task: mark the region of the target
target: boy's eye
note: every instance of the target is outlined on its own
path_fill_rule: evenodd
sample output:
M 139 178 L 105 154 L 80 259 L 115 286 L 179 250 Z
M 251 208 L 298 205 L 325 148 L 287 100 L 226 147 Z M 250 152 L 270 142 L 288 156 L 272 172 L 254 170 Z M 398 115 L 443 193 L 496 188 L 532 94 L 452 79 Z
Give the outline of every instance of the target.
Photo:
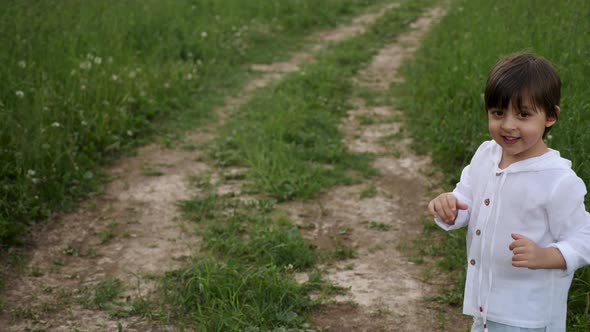
M 491 110 L 492 115 L 497 116 L 495 117 L 500 117 L 504 115 L 504 111 L 500 110 Z
M 525 111 L 521 112 L 520 111 L 519 115 L 521 118 L 525 118 L 530 116 L 530 113 Z

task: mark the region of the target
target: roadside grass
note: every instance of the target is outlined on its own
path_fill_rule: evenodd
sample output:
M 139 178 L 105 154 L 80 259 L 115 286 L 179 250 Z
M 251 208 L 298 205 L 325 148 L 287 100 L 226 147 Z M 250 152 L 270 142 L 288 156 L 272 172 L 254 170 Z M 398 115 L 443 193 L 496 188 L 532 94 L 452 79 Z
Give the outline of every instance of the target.
M 405 29 L 431 1 L 405 1 L 400 7 L 387 13 L 364 34 L 333 46 L 321 54 L 315 63 L 304 66 L 297 72 L 288 76 L 274 87 L 260 92 L 229 119 L 222 129 L 220 135 L 211 148 L 211 156 L 219 166 L 241 166 L 247 168 L 245 190 L 250 193 L 265 193 L 280 201 L 292 199 L 309 199 L 326 188 L 339 184 L 354 184 L 375 173 L 369 162 L 375 157 L 370 154 L 350 153 L 344 144 L 337 126 L 350 107 L 348 100 L 355 90 L 352 78 L 371 58 L 380 47 Z
M 549 146 L 560 151 L 562 156 L 572 161 L 574 170 L 586 183 L 590 183 L 590 135 L 588 135 L 590 102 L 587 92 L 587 78 L 590 74 L 589 49 L 590 36 L 587 32 L 590 28 L 587 15 L 590 11 L 590 4 L 580 0 L 555 3 L 550 1 L 469 1 L 457 0 L 452 2 L 449 13 L 435 30 L 426 37 L 414 60 L 402 67 L 406 82 L 391 89 L 406 114 L 406 124 L 414 139 L 414 146 L 417 151 L 430 154 L 436 166 L 445 176 L 444 188 L 448 190 L 457 182 L 463 165 L 468 163 L 473 153 L 482 141 L 489 139 L 483 102 L 483 89 L 489 69 L 503 56 L 513 52 L 527 50 L 546 57 L 555 65 L 562 79 L 562 115 L 547 141 Z M 424 241 L 427 252 L 439 257 L 441 267 L 452 272 L 459 288 L 448 295 L 451 303 L 462 302 L 462 296 L 459 292 L 464 276 L 465 234 L 451 232 L 441 235 L 443 242 L 434 244 Z M 590 291 L 590 268 L 577 271 L 569 296 L 568 331 L 588 331 L 588 295 Z M 440 232 L 426 225 L 425 234 Z M 590 196 L 586 196 L 586 205 L 590 206 Z
M 179 132 L 211 121 L 213 106 L 221 104 L 228 91 L 235 91 L 246 78 L 252 75 L 246 64 L 271 61 L 302 45 L 304 37 L 314 29 L 333 25 L 382 0 L 274 1 L 248 1 L 226 0 L 213 2 L 202 0 L 118 2 L 114 1 L 84 2 L 75 0 L 34 2 L 9 0 L 0 3 L 0 28 L 2 32 L 0 102 L 0 245 L 13 245 L 29 224 L 73 205 L 86 193 L 97 190 L 105 178 L 100 167 L 110 160 L 145 142 L 156 133 L 168 137 L 177 137 Z

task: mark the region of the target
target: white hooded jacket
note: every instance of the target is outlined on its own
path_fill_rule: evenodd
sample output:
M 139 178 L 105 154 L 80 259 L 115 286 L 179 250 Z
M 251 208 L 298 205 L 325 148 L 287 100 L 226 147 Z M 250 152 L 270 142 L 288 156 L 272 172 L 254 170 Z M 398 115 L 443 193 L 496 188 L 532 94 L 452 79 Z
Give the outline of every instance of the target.
M 504 169 L 499 168 L 502 152 L 502 147 L 493 141 L 487 141 L 480 146 L 473 157 L 470 165 L 464 168 L 459 182 L 452 194 L 469 206 L 468 210 L 460 210 L 454 224 L 449 226 L 436 217 L 435 222 L 446 231 L 467 226 L 467 272 L 464 299 L 463 313 L 499 323 L 526 328 L 536 328 L 547 327 L 546 332 L 565 331 L 567 296 L 574 272 L 577 268 L 590 263 L 590 215 L 585 211 L 584 200 L 586 189 L 584 183 L 572 170 L 570 161 L 560 157 L 559 152 L 551 149 L 543 155 L 514 163 Z M 511 233 L 518 233 L 530 239 L 542 247 L 557 247 L 566 261 L 567 270 L 532 269 L 512 267 L 512 254 L 508 247 L 513 241 Z

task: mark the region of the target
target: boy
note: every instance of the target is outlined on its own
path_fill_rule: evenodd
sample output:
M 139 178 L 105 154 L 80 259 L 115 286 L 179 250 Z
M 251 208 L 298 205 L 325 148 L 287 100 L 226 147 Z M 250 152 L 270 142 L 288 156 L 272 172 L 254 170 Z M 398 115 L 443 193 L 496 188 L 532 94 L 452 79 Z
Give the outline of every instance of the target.
M 590 216 L 584 208 L 585 185 L 571 169 L 571 161 L 561 158 L 559 152 L 548 148 L 543 139 L 560 115 L 560 97 L 561 81 L 556 71 L 546 59 L 529 54 L 512 54 L 498 62 L 489 73 L 484 96 L 488 117 L 488 126 L 492 141 L 484 142 L 477 150 L 470 163 L 462 172 L 460 181 L 452 192 L 439 195 L 429 203 L 428 209 L 438 225 L 447 231 L 468 225 L 467 238 L 468 265 L 464 297 L 463 313 L 475 317 L 471 331 L 565 331 L 567 295 L 575 269 L 590 263 Z

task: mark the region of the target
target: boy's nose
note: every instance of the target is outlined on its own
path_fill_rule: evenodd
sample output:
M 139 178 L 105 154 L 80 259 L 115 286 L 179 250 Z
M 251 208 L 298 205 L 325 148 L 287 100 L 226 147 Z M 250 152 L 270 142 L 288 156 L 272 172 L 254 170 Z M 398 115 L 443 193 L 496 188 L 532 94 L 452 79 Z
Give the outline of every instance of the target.
M 508 131 L 516 129 L 516 124 L 513 118 L 511 117 L 507 117 L 502 121 L 501 128 Z

